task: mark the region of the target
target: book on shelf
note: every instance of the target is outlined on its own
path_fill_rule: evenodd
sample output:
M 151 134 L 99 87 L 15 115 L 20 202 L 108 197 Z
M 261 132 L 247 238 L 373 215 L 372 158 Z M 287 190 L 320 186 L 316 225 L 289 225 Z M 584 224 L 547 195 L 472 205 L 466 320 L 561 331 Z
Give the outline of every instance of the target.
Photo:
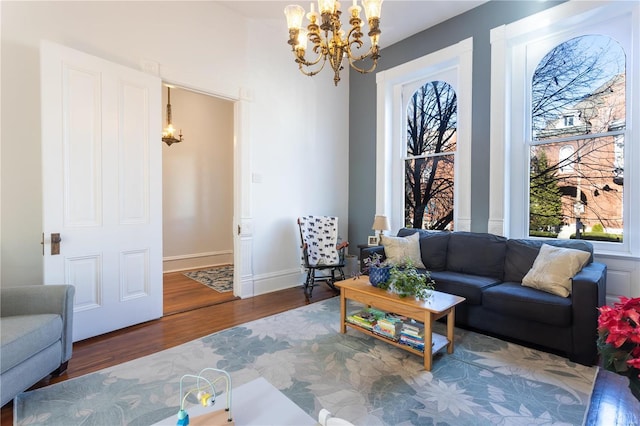
M 368 330 L 373 330 L 374 325 L 376 325 L 377 321 L 385 316 L 386 312 L 371 308 L 366 308 L 351 315 L 347 316 L 347 321 Z
M 414 320 L 409 320 L 404 322 L 403 323 L 399 342 L 420 351 L 424 351 L 424 324 Z
M 410 320 L 403 323 L 402 332 L 409 335 L 416 336 L 424 336 L 424 324 L 414 320 Z
M 420 339 L 405 335 L 406 334 L 401 334 L 400 337 L 399 342 L 406 345 L 418 350 L 423 351 L 424 351 L 424 339 Z
M 411 347 L 420 351 L 424 351 L 424 324 L 420 322 L 395 313 L 387 312 L 372 308 L 365 308 L 350 315 L 345 319 L 350 323 L 372 332 L 375 334 Z
M 401 319 L 391 316 L 387 316 L 380 318 L 374 326 L 373 331 L 386 337 L 396 341 L 399 340 L 400 334 L 403 324 Z

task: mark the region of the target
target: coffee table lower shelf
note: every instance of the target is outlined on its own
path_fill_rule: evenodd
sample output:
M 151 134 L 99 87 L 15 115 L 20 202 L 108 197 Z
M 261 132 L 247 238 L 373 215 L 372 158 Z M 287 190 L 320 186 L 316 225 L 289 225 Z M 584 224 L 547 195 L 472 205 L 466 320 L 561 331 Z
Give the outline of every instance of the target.
M 423 357 L 425 352 L 410 346 L 393 340 L 352 323 L 346 321 L 345 325 L 358 331 L 371 336 L 392 345 L 422 357 Z M 443 335 L 436 333 L 432 333 L 432 348 L 431 353 L 432 355 L 444 348 L 449 344 L 449 340 Z

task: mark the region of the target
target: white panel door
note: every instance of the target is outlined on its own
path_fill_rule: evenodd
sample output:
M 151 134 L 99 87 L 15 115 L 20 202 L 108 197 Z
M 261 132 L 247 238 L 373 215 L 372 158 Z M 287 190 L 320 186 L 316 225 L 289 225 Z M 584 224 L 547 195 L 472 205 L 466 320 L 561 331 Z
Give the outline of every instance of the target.
M 74 341 L 80 340 L 162 316 L 162 234 L 161 83 L 159 78 L 50 42 L 43 42 L 41 46 L 41 68 L 44 279 L 45 284 L 73 284 L 76 288 L 74 315 Z M 52 254 L 52 233 L 60 233 L 59 254 Z

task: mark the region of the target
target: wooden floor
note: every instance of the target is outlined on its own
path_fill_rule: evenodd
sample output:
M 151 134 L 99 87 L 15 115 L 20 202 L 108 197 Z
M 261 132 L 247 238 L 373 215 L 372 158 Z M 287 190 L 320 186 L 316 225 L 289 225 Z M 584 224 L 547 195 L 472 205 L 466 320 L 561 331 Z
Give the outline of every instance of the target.
M 225 292 L 221 293 L 185 276 L 183 272 L 172 272 L 164 274 L 163 280 L 164 288 L 164 300 L 163 313 L 165 316 L 226 302 L 237 299 L 232 292 Z
M 335 293 L 323 284 L 314 289 L 311 301 L 306 298 L 301 287 L 289 289 L 245 299 L 235 298 L 232 293 L 219 293 L 178 273 L 165 274 L 164 308 L 165 314 L 163 318 L 74 343 L 73 354 L 66 372 L 59 377 L 53 378 L 49 377 L 36 384 L 32 389 L 63 381 L 167 349 L 227 328 L 333 297 Z M 11 402 L 2 407 L 0 426 L 13 426 L 13 406 Z

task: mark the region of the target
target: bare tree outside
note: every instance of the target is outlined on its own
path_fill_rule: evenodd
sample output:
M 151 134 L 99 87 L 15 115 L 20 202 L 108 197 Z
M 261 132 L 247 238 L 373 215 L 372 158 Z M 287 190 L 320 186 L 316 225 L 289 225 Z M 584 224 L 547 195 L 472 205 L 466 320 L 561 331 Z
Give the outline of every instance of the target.
M 457 99 L 455 91 L 448 83 L 441 81 L 431 81 L 419 88 L 412 96 L 407 108 L 407 150 L 405 160 L 405 226 L 420 229 L 433 229 L 438 230 L 453 229 L 454 195 L 454 161 L 457 138 Z
M 623 218 L 624 148 L 626 103 L 625 88 L 625 55 L 621 47 L 607 36 L 582 36 L 565 42 L 552 49 L 540 62 L 533 75 L 532 82 L 530 161 L 529 234 L 562 238 L 585 238 L 612 241 L 622 241 Z M 561 208 L 555 208 L 556 198 L 553 194 L 560 194 Z

